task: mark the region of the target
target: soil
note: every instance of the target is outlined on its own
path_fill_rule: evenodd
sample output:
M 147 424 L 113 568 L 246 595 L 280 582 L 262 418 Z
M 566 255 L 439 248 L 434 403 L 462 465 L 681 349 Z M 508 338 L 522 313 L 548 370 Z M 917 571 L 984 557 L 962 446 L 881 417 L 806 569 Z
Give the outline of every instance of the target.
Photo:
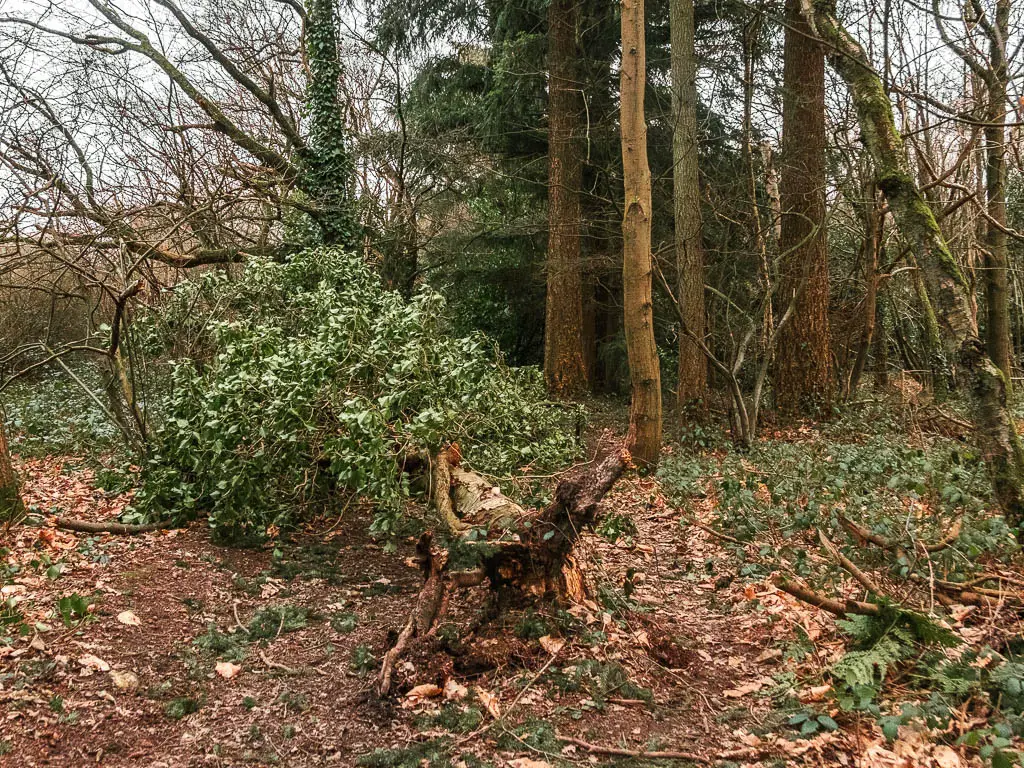
M 393 553 L 368 536 L 369 511 L 348 512 L 286 540 L 248 550 L 215 545 L 204 525 L 137 536 L 87 535 L 31 525 L 8 529 L 3 542 L 21 568 L 5 589 L 34 630 L 0 651 L 0 766 L 351 766 L 372 751 L 445 743 L 455 765 L 473 765 L 473 755 L 496 766 L 586 765 L 617 760 L 539 738 L 544 729 L 594 744 L 636 750 L 677 750 L 745 765 L 927 765 L 923 762 L 875 762 L 873 756 L 888 752 L 878 734 L 856 723 L 801 741 L 772 709 L 773 694 L 785 689 L 783 650 L 800 637 L 822 638 L 831 620 L 761 583 L 747 583 L 727 569 L 723 543 L 703 528 L 681 524 L 681 518 L 704 517 L 709 509 L 678 510 L 665 503 L 655 480 L 632 476 L 621 481 L 605 503 L 607 510 L 633 519 L 638 531 L 615 542 L 587 534 L 576 555 L 591 581 L 592 598 L 561 613 L 549 605 L 517 606 L 486 623 L 486 588 L 456 592 L 441 632 L 458 654 L 409 659 L 402 667 L 404 686 L 397 697 L 381 701 L 373 691 L 378 662 L 408 615 L 423 578 L 410 560 L 415 536 L 402 539 Z M 111 519 L 131 496 L 104 494 L 81 462 L 67 457 L 22 462 L 27 504 L 50 510 L 56 500 L 79 519 Z M 77 594 L 91 604 L 86 614 L 60 617 L 57 600 Z M 438 684 L 437 690 L 409 696 L 411 684 Z M 421 762 L 394 765 L 441 765 L 426 755 Z

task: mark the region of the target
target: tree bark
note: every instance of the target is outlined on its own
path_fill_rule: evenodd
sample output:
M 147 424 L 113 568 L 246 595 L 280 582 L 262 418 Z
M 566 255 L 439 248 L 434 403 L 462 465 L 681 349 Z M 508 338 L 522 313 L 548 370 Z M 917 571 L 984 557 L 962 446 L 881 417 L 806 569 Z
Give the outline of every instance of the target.
M 901 135 L 895 127 L 891 104 L 861 45 L 841 26 L 834 16 L 818 6 L 808 6 L 809 19 L 816 34 L 828 44 L 830 63 L 847 84 L 858 116 L 862 139 L 873 160 L 878 185 L 885 195 L 897 225 L 912 248 L 932 298 L 946 349 L 965 375 L 982 455 L 990 469 L 995 498 L 1011 525 L 1019 526 L 1024 519 L 1024 453 L 1008 409 L 1006 376 L 988 355 L 970 310 L 969 285 L 949 249 L 932 211 L 923 198 L 910 172 Z
M 621 0 L 622 63 L 620 73 L 620 118 L 624 189 L 623 248 L 623 297 L 625 334 L 631 379 L 631 407 L 628 445 L 638 465 L 657 465 L 662 439 L 662 404 L 659 360 L 654 335 L 652 294 L 651 215 L 651 180 L 647 150 L 647 132 L 644 108 L 646 68 L 644 0 Z
M 782 261 L 780 295 L 784 304 L 797 294 L 795 315 L 780 341 L 774 376 L 776 406 L 782 411 L 793 415 L 821 411 L 828 406 L 834 393 L 834 383 L 828 314 L 829 288 L 826 233 L 825 166 L 826 136 L 824 94 L 824 51 L 800 11 L 800 0 L 787 0 L 784 52 L 783 137 L 780 190 L 782 211 L 780 247 Z
M 671 46 L 672 110 L 675 121 L 673 136 L 673 182 L 676 265 L 677 269 L 677 296 L 689 330 L 703 337 L 705 333 L 704 268 L 698 163 L 696 67 L 693 0 L 670 0 Z M 686 334 L 680 334 L 679 349 L 677 403 L 682 408 L 704 403 L 706 397 L 708 368 L 704 354 Z
M 547 388 L 552 397 L 577 397 L 586 391 L 588 384 L 583 348 L 583 318 L 581 240 L 581 220 L 582 154 L 580 150 L 581 86 L 577 71 L 576 0 L 551 0 L 548 12 L 549 36 L 549 88 L 548 101 L 549 181 L 548 204 L 549 226 L 544 368 Z
M 426 641 L 435 633 L 439 617 L 445 612 L 451 587 L 473 587 L 488 581 L 490 589 L 502 595 L 507 593 L 559 600 L 582 599 L 582 575 L 571 555 L 581 532 L 594 525 L 602 500 L 629 465 L 631 454 L 625 446 L 615 445 L 595 464 L 570 471 L 556 486 L 553 501 L 542 510 L 527 510 L 508 499 L 484 477 L 460 468 L 448 449 L 432 457 L 430 469 L 432 477 L 430 500 L 443 525 L 449 547 L 447 553 L 433 549 L 433 533 L 424 533 L 417 546 L 417 558 L 424 575 L 424 583 L 414 608 L 391 649 L 384 656 L 377 692 L 385 696 L 395 689 L 393 678 L 397 662 L 412 646 L 415 640 Z M 405 463 L 406 470 L 422 469 L 425 462 L 419 456 Z M 485 541 L 475 536 L 482 528 L 488 532 Z M 461 548 L 463 557 L 456 562 L 452 556 Z
M 21 518 L 24 508 L 20 493 L 18 482 L 13 467 L 7 439 L 6 428 L 0 411 L 0 522 L 16 522 Z
M 883 235 L 884 215 L 876 201 L 877 193 L 873 182 L 864 184 L 864 201 L 863 220 L 865 228 L 865 237 L 863 245 L 863 253 L 865 280 L 866 287 L 863 314 L 863 327 L 846 389 L 846 395 L 848 399 L 855 397 L 862 374 L 865 369 L 875 329 L 877 310 L 878 264 Z
M 1009 299 L 1007 217 L 1006 108 L 1008 75 L 1005 47 L 1008 43 L 1010 4 L 1009 0 L 997 0 L 995 14 L 995 27 L 998 34 L 991 36 L 989 65 L 991 74 L 987 87 L 987 99 L 985 139 L 987 225 L 984 279 L 986 303 L 986 345 L 989 356 L 1005 375 L 1008 389 L 1010 389 L 1011 361 Z

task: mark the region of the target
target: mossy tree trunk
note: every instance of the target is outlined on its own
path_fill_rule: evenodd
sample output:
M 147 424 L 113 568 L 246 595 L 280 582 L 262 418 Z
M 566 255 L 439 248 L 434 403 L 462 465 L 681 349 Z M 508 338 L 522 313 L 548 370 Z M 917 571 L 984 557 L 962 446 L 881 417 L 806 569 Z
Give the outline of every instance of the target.
M 673 197 L 675 230 L 674 234 L 677 272 L 677 296 L 686 319 L 686 326 L 702 337 L 705 332 L 704 269 L 698 164 L 696 68 L 694 7 L 693 0 L 670 0 L 671 46 L 672 110 L 675 122 L 673 130 Z M 677 402 L 681 409 L 706 404 L 708 366 L 704 352 L 685 334 L 681 333 L 679 343 Z
M 784 81 L 780 195 L 782 214 L 779 248 L 782 255 L 780 293 L 783 307 L 796 298 L 793 319 L 783 331 L 778 347 L 773 379 L 776 407 L 792 416 L 826 412 L 834 394 L 835 376 L 832 364 L 828 310 L 829 304 L 829 284 L 826 229 L 826 190 L 825 61 L 823 45 L 813 37 L 800 11 L 800 0 L 787 0 L 783 74 Z
M 16 521 L 20 518 L 24 508 L 21 498 L 17 478 L 14 471 L 8 444 L 5 425 L 0 410 L 0 522 Z
M 911 246 L 930 294 L 948 356 L 956 362 L 974 408 L 974 417 L 981 451 L 990 469 L 996 499 L 1010 523 L 1017 526 L 1024 522 L 1024 453 L 1008 409 L 1006 376 L 994 363 L 980 337 L 971 309 L 968 283 L 950 251 L 931 208 L 927 205 L 910 171 L 902 139 L 893 119 L 892 105 L 862 47 L 825 7 L 808 5 L 803 6 L 816 35 L 828 44 L 830 63 L 846 83 L 857 113 L 862 139 L 874 163 L 877 183 L 885 195 L 904 240 Z
M 979 3 L 968 3 L 963 6 L 963 29 L 953 34 L 946 27 L 950 19 L 944 15 L 937 0 L 932 1 L 933 18 L 941 38 L 949 49 L 966 64 L 970 71 L 977 96 L 983 99 L 984 137 L 984 204 L 986 209 L 984 239 L 984 284 L 986 303 L 985 337 L 988 355 L 1003 372 L 1009 389 L 1011 370 L 1011 348 L 1010 341 L 1006 177 L 1006 121 L 1008 110 L 1007 99 L 1010 76 L 1009 59 L 1011 0 L 996 0 L 992 9 L 984 10 Z M 987 42 L 987 59 L 983 51 Z
M 549 164 L 548 209 L 549 228 L 544 363 L 545 380 L 549 393 L 556 397 L 574 397 L 583 394 L 589 385 L 583 349 L 583 287 L 581 252 L 581 217 L 582 159 L 580 129 L 583 97 L 577 72 L 578 55 L 576 22 L 578 14 L 575 0 L 551 0 L 548 11 L 549 37 L 548 148 Z
M 625 334 L 631 381 L 630 431 L 628 445 L 639 465 L 655 465 L 659 458 L 662 436 L 662 408 L 660 368 L 654 336 L 652 290 L 651 217 L 651 179 L 647 149 L 647 132 L 644 107 L 646 75 L 644 0 L 621 0 L 622 63 L 620 71 L 620 117 L 624 188 L 623 249 L 623 298 Z

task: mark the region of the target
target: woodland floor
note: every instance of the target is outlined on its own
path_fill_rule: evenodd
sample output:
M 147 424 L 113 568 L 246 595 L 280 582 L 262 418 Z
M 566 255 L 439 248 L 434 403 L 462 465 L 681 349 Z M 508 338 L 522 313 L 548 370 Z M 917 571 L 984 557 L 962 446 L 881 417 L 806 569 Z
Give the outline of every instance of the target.
M 515 610 L 476 637 L 472 655 L 433 675 L 444 694 L 380 703 L 373 694 L 374 677 L 390 632 L 402 625 L 422 580 L 408 560 L 414 539 L 402 540 L 398 553 L 388 553 L 365 535 L 367 521 L 353 511 L 280 547 L 249 550 L 216 546 L 204 526 L 135 536 L 91 536 L 29 526 L 9 530 L 3 543 L 24 567 L 4 589 L 39 632 L 0 649 L 0 766 L 233 766 L 237 765 L 510 766 L 517 768 L 574 765 L 656 766 L 688 763 L 597 756 L 553 739 L 555 732 L 604 746 L 689 751 L 716 765 L 958 766 L 972 762 L 950 749 L 907 734 L 891 745 L 871 722 L 844 721 L 840 730 L 798 740 L 772 704 L 792 644 L 811 641 L 810 664 L 820 664 L 837 650 L 831 619 L 765 584 L 744 582 L 728 566 L 718 539 L 700 527 L 680 524 L 681 514 L 706 519 L 710 508 L 679 510 L 665 504 L 656 480 L 631 476 L 619 483 L 605 507 L 634 517 L 639 534 L 615 543 L 588 535 L 579 556 L 607 599 L 573 607 L 577 628 L 562 642 L 556 620 Z M 92 472 L 73 456 L 23 460 L 26 502 L 47 510 L 56 502 L 82 519 L 111 520 L 129 499 L 95 490 Z M 93 608 L 64 622 L 55 609 L 59 597 L 84 595 Z M 796 691 L 804 702 L 820 701 L 825 693 L 814 687 Z M 477 610 L 470 598 L 458 611 Z

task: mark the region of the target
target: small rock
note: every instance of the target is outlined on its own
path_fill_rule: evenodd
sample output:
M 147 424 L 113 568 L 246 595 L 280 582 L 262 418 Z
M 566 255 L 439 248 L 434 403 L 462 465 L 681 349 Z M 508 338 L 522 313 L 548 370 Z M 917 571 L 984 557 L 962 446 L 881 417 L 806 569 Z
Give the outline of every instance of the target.
M 139 685 L 139 679 L 137 675 L 130 671 L 111 670 L 109 674 L 115 686 L 119 689 L 131 692 L 137 689 Z

